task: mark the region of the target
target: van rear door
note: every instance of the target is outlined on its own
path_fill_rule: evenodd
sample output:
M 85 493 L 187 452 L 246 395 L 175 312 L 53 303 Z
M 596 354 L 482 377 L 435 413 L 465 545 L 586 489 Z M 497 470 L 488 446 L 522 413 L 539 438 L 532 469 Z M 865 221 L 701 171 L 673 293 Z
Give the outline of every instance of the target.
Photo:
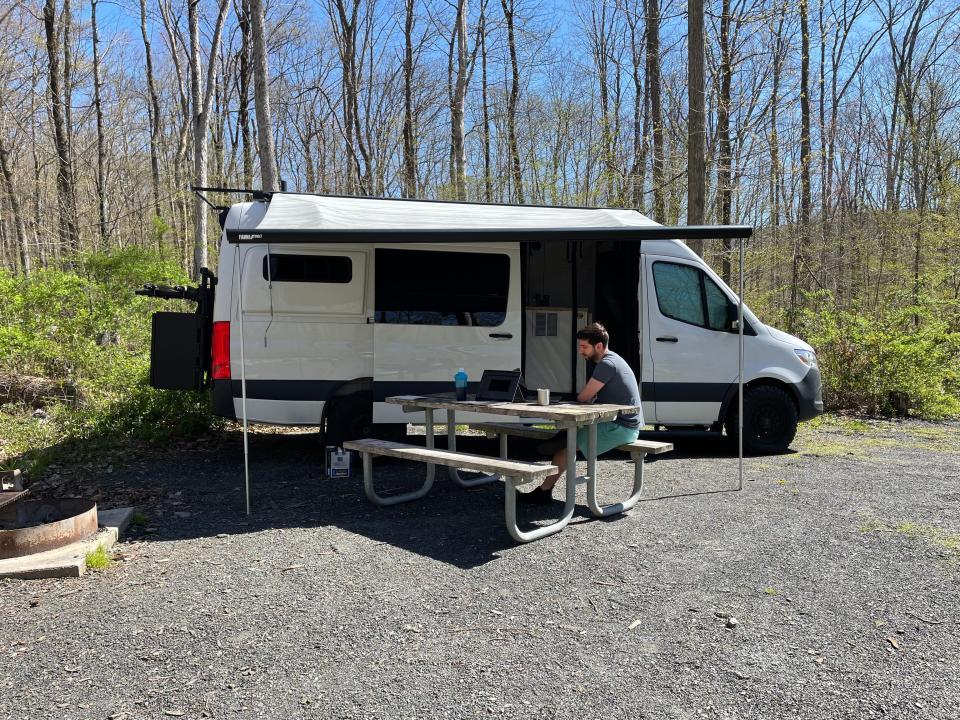
M 380 423 L 416 422 L 418 417 L 403 413 L 401 406 L 384 404 L 385 397 L 404 394 L 429 394 L 454 390 L 453 376 L 461 366 L 468 372 L 471 393 L 475 391 L 484 370 L 509 370 L 521 368 L 520 261 L 518 245 L 426 245 L 376 246 L 374 264 L 374 421 Z
M 721 406 L 732 383 L 736 383 L 738 370 L 738 337 L 732 321 L 736 318 L 736 307 L 724 291 L 697 263 L 676 257 L 644 256 L 646 285 L 647 331 L 645 343 L 652 361 L 655 396 L 655 419 L 647 419 L 663 425 L 709 425 L 718 420 Z

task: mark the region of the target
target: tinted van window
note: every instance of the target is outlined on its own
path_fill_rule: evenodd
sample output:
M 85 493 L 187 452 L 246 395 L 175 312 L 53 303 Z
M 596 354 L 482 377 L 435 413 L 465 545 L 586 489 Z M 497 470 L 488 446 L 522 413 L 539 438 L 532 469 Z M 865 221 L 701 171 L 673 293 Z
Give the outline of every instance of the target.
M 705 326 L 700 275 L 700 271 L 690 266 L 671 263 L 656 262 L 653 267 L 653 272 L 658 303 L 661 313 L 667 317 L 703 327 Z
M 496 327 L 502 324 L 506 318 L 510 273 L 510 257 L 504 254 L 385 249 L 377 249 L 375 257 L 375 321 L 379 323 L 404 324 Z
M 658 303 L 661 313 L 667 317 L 708 329 L 725 331 L 731 329 L 730 319 L 735 317 L 735 306 L 717 284 L 700 269 L 687 265 L 663 262 L 654 262 L 653 273 Z M 752 333 L 745 329 L 748 335 Z
M 342 256 L 279 254 L 271 254 L 264 256 L 262 269 L 263 279 L 276 282 L 338 283 L 343 284 L 350 283 L 352 279 L 352 258 Z

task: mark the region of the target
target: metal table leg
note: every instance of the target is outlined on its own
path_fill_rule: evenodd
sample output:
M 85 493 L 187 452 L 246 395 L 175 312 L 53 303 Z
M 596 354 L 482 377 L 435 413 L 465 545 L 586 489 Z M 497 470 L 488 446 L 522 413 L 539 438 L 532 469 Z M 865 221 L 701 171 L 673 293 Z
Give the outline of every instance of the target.
M 556 533 L 562 530 L 569 524 L 574 512 L 576 496 L 576 444 L 577 428 L 575 424 L 567 425 L 567 446 L 566 499 L 563 513 L 560 519 L 548 525 L 535 528 L 529 531 L 521 531 L 517 524 L 516 501 L 516 487 L 525 483 L 521 479 L 505 477 L 505 518 L 508 531 L 512 538 L 518 542 L 530 542 Z
M 630 496 L 625 501 L 604 506 L 599 505 L 597 501 L 597 455 L 596 451 L 597 437 L 597 423 L 589 425 L 588 438 L 588 466 L 587 489 L 587 505 L 595 517 L 607 517 L 627 511 L 636 505 L 642 493 L 643 487 L 643 455 L 634 455 L 635 467 L 633 488 Z
M 481 475 L 475 478 L 463 478 L 456 467 L 448 467 L 449 477 L 458 485 L 465 488 L 470 488 L 500 480 L 501 476 L 498 474 L 493 474 Z M 454 410 L 447 410 L 447 426 L 448 448 L 451 452 L 456 452 L 456 418 Z M 501 457 L 506 459 L 506 447 L 505 436 L 503 436 L 500 445 Z
M 372 458 L 371 453 L 362 453 L 362 459 L 364 478 L 364 488 L 367 498 L 373 503 L 379 506 L 388 506 L 423 498 L 430 490 L 434 481 L 436 466 L 432 464 L 427 464 L 426 478 L 422 486 L 417 490 L 390 496 L 382 496 L 377 494 L 374 485 Z M 426 448 L 434 449 L 433 417 L 433 410 L 427 407 L 425 415 Z

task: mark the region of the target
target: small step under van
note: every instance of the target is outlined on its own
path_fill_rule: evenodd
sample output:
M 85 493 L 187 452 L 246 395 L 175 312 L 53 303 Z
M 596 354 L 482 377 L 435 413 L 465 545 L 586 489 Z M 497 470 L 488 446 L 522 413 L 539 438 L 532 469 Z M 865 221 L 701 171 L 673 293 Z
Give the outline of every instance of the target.
M 629 362 L 640 381 L 645 421 L 656 427 L 736 431 L 738 372 L 737 295 L 680 240 L 664 239 L 630 242 L 607 239 L 601 229 L 657 226 L 654 222 L 633 210 L 524 206 L 322 196 L 283 192 L 257 195 L 253 201 L 235 204 L 221 215 L 222 234 L 216 278 L 206 272 L 200 288 L 180 289 L 198 301 L 198 314 L 158 313 L 154 318 L 150 380 L 157 388 L 212 388 L 215 413 L 230 418 L 241 417 L 241 333 L 248 420 L 264 423 L 325 426 L 329 445 L 358 437 L 394 432 L 418 418 L 382 401 L 388 396 L 450 391 L 455 371 L 464 367 L 473 386 L 485 370 L 521 370 L 523 388 L 548 388 L 557 394 L 576 393 L 590 372 L 576 351 L 575 332 L 586 323 L 599 320 L 610 331 L 610 347 Z M 812 347 L 798 338 L 767 326 L 744 306 L 744 448 L 749 452 L 779 452 L 791 443 L 798 423 L 822 413 L 821 379 Z M 577 240 L 554 241 L 570 228 L 578 228 Z

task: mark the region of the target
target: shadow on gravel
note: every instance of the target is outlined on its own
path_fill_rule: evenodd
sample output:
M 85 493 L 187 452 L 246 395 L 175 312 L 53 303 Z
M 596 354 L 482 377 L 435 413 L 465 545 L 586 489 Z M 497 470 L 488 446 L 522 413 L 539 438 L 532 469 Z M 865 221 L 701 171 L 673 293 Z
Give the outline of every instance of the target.
M 466 490 L 449 483 L 444 468 L 438 468 L 436 481 L 430 493 L 420 501 L 387 508 L 374 507 L 364 496 L 361 466 L 355 458 L 353 478 L 329 479 L 322 475 L 321 450 L 316 434 L 255 433 L 250 436 L 251 515 L 246 515 L 242 432 L 231 431 L 190 442 L 158 457 L 118 463 L 113 473 L 100 472 L 67 486 L 107 507 L 136 504 L 145 518 L 145 524 L 132 528 L 131 535 L 150 541 L 168 541 L 265 532 L 288 528 L 333 527 L 462 568 L 471 568 L 495 560 L 503 552 L 517 547 L 505 530 L 503 512 L 503 485 L 498 483 Z M 655 433 L 657 439 L 675 442 L 675 451 L 657 458 L 656 463 L 692 458 L 732 458 L 737 453 L 724 438 L 702 435 L 671 438 L 668 433 Z M 421 484 L 425 467 L 385 458 L 375 460 L 378 492 L 386 494 L 415 488 Z M 458 438 L 458 450 L 497 456 L 497 440 L 469 436 Z M 533 523 L 551 521 L 563 510 L 558 500 L 550 507 L 521 508 L 521 517 Z M 511 438 L 511 457 L 535 459 L 536 443 Z M 730 492 L 724 489 L 649 498 L 645 502 L 689 495 Z M 586 507 L 578 506 L 574 519 L 593 519 Z M 316 547 L 317 552 L 337 551 L 336 547 Z M 272 536 L 268 542 L 283 542 L 283 536 Z M 445 438 L 437 437 L 437 446 L 445 446 Z M 603 520 L 614 523 L 623 517 Z
M 250 516 L 246 514 L 242 432 L 234 431 L 209 436 L 174 447 L 158 456 L 116 461 L 113 466 L 77 474 L 57 487 L 64 494 L 95 498 L 102 509 L 135 504 L 145 522 L 131 527 L 127 536 L 152 543 L 266 532 L 265 543 L 283 543 L 288 536 L 270 532 L 283 529 L 333 527 L 464 569 L 482 565 L 517 547 L 505 529 L 503 485 L 498 483 L 464 490 L 449 482 L 444 468 L 439 468 L 432 490 L 423 500 L 383 509 L 370 504 L 363 491 L 362 468 L 355 457 L 352 478 L 330 479 L 322 475 L 322 455 L 316 434 L 255 433 L 250 435 Z M 389 494 L 415 488 L 422 482 L 425 466 L 379 457 L 375 462 L 378 492 Z M 458 450 L 496 456 L 497 442 L 480 437 L 458 437 Z M 563 510 L 561 501 L 552 506 L 521 509 L 521 517 L 533 523 L 552 520 Z M 338 552 L 336 535 L 329 546 L 313 547 L 318 553 Z M 578 508 L 583 518 L 590 517 L 586 508 Z M 437 446 L 445 446 L 445 438 L 437 438 Z M 61 467 L 57 473 L 75 472 Z M 302 540 L 296 552 L 303 552 Z

